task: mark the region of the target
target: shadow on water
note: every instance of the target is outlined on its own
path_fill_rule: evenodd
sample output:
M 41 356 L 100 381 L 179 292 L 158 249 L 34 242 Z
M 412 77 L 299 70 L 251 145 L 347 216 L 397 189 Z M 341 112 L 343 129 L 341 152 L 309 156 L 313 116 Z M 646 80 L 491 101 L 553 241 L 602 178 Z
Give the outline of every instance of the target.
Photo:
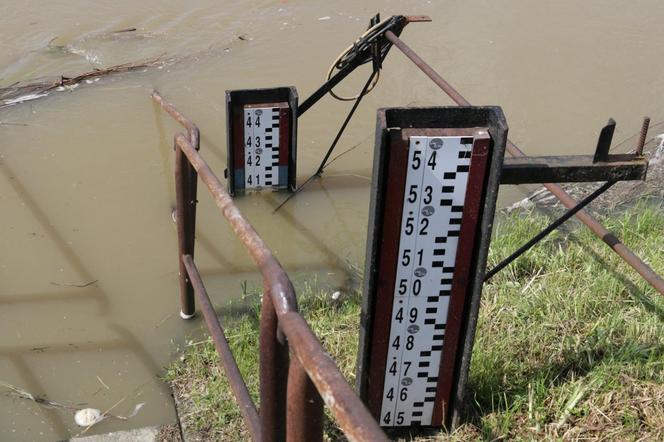
M 69 264 L 79 275 L 82 281 L 92 281 L 96 279 L 69 245 L 66 240 L 39 205 L 9 166 L 5 160 L 0 165 L 0 171 L 10 185 L 41 226 L 51 240 L 61 252 Z M 90 294 L 100 301 L 100 306 L 99 315 L 106 315 L 108 312 L 108 299 L 100 289 Z
M 46 396 L 49 387 L 42 385 L 30 364 L 26 361 L 26 357 L 41 354 L 94 352 L 102 350 L 123 349 L 132 352 L 150 372 L 156 376 L 161 370 L 142 344 L 127 328 L 111 322 L 104 324 L 120 335 L 121 339 L 98 341 L 83 340 L 79 342 L 68 342 L 40 347 L 41 343 L 37 343 L 18 346 L 0 346 L 0 356 L 7 358 L 14 367 L 22 380 L 22 387 L 33 394 Z M 86 267 L 83 261 L 65 239 L 21 181 L 5 161 L 0 164 L 0 172 L 5 178 L 53 243 L 78 274 L 83 281 L 94 281 L 93 272 Z M 97 313 L 101 318 L 108 318 L 110 314 L 107 294 L 96 284 L 72 290 L 65 290 L 53 293 L 36 293 L 9 295 L 4 294 L 0 300 L 0 305 L 14 305 L 50 302 L 79 302 L 83 300 L 94 300 L 99 306 Z M 65 422 L 63 414 L 52 408 L 38 406 L 39 410 L 52 427 L 58 437 L 70 437 L 68 426 Z M 164 385 L 162 389 L 166 392 L 169 388 Z

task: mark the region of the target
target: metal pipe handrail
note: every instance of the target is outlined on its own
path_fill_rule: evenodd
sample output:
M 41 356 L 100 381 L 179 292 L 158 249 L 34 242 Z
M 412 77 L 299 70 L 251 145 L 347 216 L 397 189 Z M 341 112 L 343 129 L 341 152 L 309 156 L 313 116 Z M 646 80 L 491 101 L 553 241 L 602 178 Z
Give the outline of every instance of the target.
M 199 146 L 200 132 L 196 125 L 182 114 L 171 104 L 162 97 L 156 90 L 151 95 L 152 97 L 162 108 L 166 112 L 183 126 L 187 129 L 188 134 L 190 138 L 190 143 L 194 146 Z
M 646 263 L 642 260 L 585 210 L 581 210 L 576 213 L 576 217 L 581 221 L 599 238 L 606 244 L 628 264 L 656 290 L 664 296 L 664 280 Z M 386 38 L 400 50 L 459 106 L 471 106 L 470 102 L 463 97 L 459 92 L 408 46 L 392 32 L 388 30 L 385 34 Z M 576 207 L 578 202 L 565 191 L 560 185 L 553 183 L 543 183 L 543 185 L 569 209 Z M 512 142 L 507 140 L 506 148 L 507 152 L 516 157 L 528 156 Z
M 245 219 L 220 181 L 198 152 L 182 134 L 176 134 L 175 143 L 186 156 L 211 194 L 217 206 L 247 250 L 264 277 L 281 329 L 288 340 L 289 346 L 314 384 L 343 431 L 352 440 L 387 441 L 387 438 L 371 414 L 348 384 L 307 323 L 299 313 L 292 284 L 282 267 L 250 223 Z
M 305 440 L 309 437 L 322 434 L 321 409 L 315 404 L 322 400 L 329 407 L 343 432 L 352 441 L 384 441 L 388 440 L 376 421 L 349 385 L 298 310 L 297 301 L 291 281 L 279 263 L 253 227 L 243 216 L 212 170 L 198 152 L 200 136 L 198 128 L 155 91 L 151 96 L 166 112 L 187 129 L 188 139 L 182 134 L 175 135 L 176 165 L 176 189 L 194 200 L 189 202 L 180 194 L 176 210 L 178 224 L 189 223 L 187 227 L 177 226 L 180 243 L 180 263 L 184 268 L 180 279 L 193 287 L 193 292 L 199 299 L 205 320 L 229 380 L 244 420 L 254 440 L 279 440 L 285 436 L 293 440 Z M 205 183 L 217 206 L 247 250 L 263 275 L 264 283 L 264 300 L 261 312 L 261 371 L 266 370 L 261 375 L 261 412 L 257 412 L 237 365 L 193 259 L 183 246 L 182 237 L 193 234 L 195 218 L 195 183 L 187 182 L 199 178 Z M 288 408 L 288 433 L 284 433 L 286 427 L 277 421 L 284 411 L 280 403 L 284 399 L 278 377 L 280 368 L 287 360 L 287 355 L 279 355 L 289 348 L 296 356 L 286 375 L 289 379 L 288 398 L 292 407 Z M 182 303 L 192 308 L 185 318 L 193 316 L 193 301 L 183 288 Z M 193 171 L 188 172 L 186 167 L 193 167 Z M 272 355 L 267 358 L 263 350 Z M 188 246 L 193 250 L 193 243 Z
M 224 367 L 225 371 L 244 420 L 246 422 L 253 440 L 262 440 L 261 433 L 260 418 L 234 358 L 222 327 L 215 312 L 198 270 L 191 255 L 183 255 L 182 260 L 188 273 L 198 299 L 208 329 L 213 338 L 213 342 Z

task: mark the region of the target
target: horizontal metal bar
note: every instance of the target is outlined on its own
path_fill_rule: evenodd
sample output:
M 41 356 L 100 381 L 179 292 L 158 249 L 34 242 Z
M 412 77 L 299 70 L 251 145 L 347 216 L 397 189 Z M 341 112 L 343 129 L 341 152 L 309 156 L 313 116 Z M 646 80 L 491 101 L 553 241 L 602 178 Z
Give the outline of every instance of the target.
M 244 420 L 254 441 L 261 441 L 261 429 L 259 416 L 233 355 L 219 320 L 210 300 L 194 261 L 190 255 L 183 255 L 182 259 L 199 302 L 204 318 L 232 390 Z
M 345 435 L 352 441 L 388 441 L 381 429 L 359 398 L 347 383 L 330 357 L 324 350 L 310 327 L 299 313 L 292 283 L 279 263 L 250 223 L 245 219 L 220 181 L 198 152 L 182 134 L 178 134 L 175 141 L 194 167 L 214 198 L 216 204 L 261 271 L 269 290 L 280 325 L 289 342 L 290 347 L 311 378 Z
M 566 182 L 587 182 L 637 180 L 645 180 L 649 161 L 642 157 L 635 157 L 629 154 L 624 155 L 610 155 L 607 162 L 594 162 L 593 155 L 519 157 L 505 158 L 501 178 L 501 184 L 529 184 L 547 182 L 561 183 Z

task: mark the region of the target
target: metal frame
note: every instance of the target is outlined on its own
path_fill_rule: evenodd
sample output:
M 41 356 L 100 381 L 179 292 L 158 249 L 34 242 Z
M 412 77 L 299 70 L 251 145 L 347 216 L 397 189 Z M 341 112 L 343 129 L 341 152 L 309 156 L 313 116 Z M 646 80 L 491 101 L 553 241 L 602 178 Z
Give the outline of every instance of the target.
M 451 395 L 459 400 L 452 400 L 446 413 L 440 407 L 434 410 L 434 417 L 446 425 L 451 423 L 452 416 L 459 413 L 464 393 L 481 292 L 503 158 L 507 127 L 502 111 L 496 107 L 453 107 L 449 108 L 402 108 L 380 109 L 377 116 L 376 137 L 365 265 L 365 274 L 357 367 L 356 388 L 360 395 L 369 405 L 375 418 L 380 411 L 380 398 L 376 398 L 376 391 L 382 391 L 382 380 L 384 376 L 387 338 L 382 338 L 377 332 L 384 334 L 390 329 L 391 299 L 377 298 L 380 285 L 378 281 L 381 261 L 384 257 L 381 244 L 394 242 L 391 234 L 383 230 L 385 216 L 389 219 L 400 218 L 400 213 L 387 213 L 385 204 L 390 195 L 398 192 L 399 179 L 390 157 L 405 149 L 397 148 L 403 141 L 400 128 L 410 131 L 437 128 L 487 128 L 491 137 L 491 160 L 481 182 L 467 185 L 479 185 L 480 189 L 474 189 L 478 204 L 476 216 L 468 215 L 468 221 L 476 224 L 463 226 L 466 232 L 465 239 L 479 239 L 474 246 L 472 256 L 465 256 L 462 260 L 467 262 L 468 277 L 467 286 L 461 287 L 457 285 L 452 288 L 456 305 L 450 309 L 455 322 L 450 328 L 458 328 L 457 337 L 449 339 L 464 350 L 460 353 L 443 349 L 444 354 L 453 354 L 456 359 L 445 369 L 448 377 L 446 385 L 438 386 L 451 391 L 454 381 L 458 381 L 456 390 Z M 457 253 L 467 251 L 460 247 Z
M 627 247 L 614 235 L 584 210 L 580 210 L 574 215 L 581 221 L 599 238 L 628 264 L 660 294 L 664 295 L 664 280 L 654 270 Z M 391 31 L 387 31 L 384 36 L 401 51 L 446 94 L 459 106 L 471 106 L 470 102 L 463 97 L 458 91 Z M 554 195 L 570 210 L 579 203 L 566 192 L 558 184 L 545 182 L 544 186 Z M 527 157 L 524 152 L 508 139 L 506 146 L 506 152 L 515 157 Z M 644 143 L 640 140 L 640 148 L 636 148 L 636 153 L 640 155 Z M 645 120 L 643 127 L 647 129 L 647 124 Z M 642 129 L 642 138 L 644 133 Z

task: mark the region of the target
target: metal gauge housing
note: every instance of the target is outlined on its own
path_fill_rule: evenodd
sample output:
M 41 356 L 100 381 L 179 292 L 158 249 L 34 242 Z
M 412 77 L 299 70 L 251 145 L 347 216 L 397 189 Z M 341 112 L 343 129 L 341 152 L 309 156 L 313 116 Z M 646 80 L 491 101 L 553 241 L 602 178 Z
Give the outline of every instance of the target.
M 452 426 L 463 396 L 468 368 L 504 150 L 507 128 L 500 108 L 494 107 L 400 108 L 378 110 L 378 116 L 365 275 L 364 297 L 358 368 L 358 386 L 360 394 L 383 427 Z
M 294 191 L 296 176 L 297 101 L 298 97 L 294 87 L 281 87 L 270 89 L 236 90 L 226 92 L 227 109 L 228 161 L 226 172 L 230 194 L 234 195 L 250 191 L 290 189 Z

